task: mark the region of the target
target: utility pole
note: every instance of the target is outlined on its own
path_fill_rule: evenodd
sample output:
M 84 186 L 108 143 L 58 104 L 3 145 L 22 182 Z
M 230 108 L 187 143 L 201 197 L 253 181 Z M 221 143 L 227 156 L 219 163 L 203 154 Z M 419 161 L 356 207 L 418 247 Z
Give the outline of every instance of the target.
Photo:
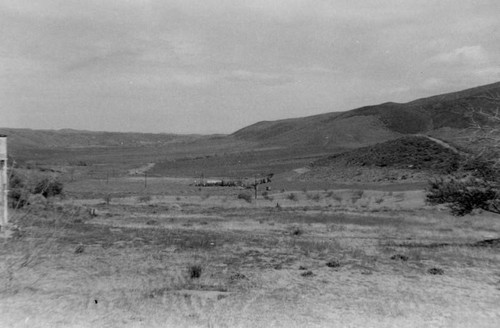
M 144 179 L 145 177 L 144 183 L 144 187 L 147 188 L 147 171 L 145 171 L 144 174 Z
M 7 155 L 7 135 L 0 135 L 0 188 L 0 197 L 1 195 L 0 204 L 0 230 L 4 231 L 8 222 L 8 186 L 7 163 L 8 158 Z
M 255 196 L 255 200 L 257 200 L 257 190 L 258 186 L 257 182 L 257 178 L 255 176 L 254 181 L 254 186 Z

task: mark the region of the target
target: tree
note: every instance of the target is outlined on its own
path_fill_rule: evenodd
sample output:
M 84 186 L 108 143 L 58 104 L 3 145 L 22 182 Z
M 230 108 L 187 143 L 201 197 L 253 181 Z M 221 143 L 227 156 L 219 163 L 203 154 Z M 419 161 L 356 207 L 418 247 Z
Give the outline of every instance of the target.
M 426 201 L 431 204 L 447 204 L 453 215 L 460 216 L 471 213 L 475 209 L 480 209 L 498 214 L 500 214 L 500 178 L 499 174 L 500 160 L 500 93 L 489 93 L 475 98 L 485 101 L 490 106 L 482 107 L 477 107 L 470 105 L 464 106 L 469 110 L 470 126 L 465 132 L 468 136 L 468 143 L 474 151 L 462 164 L 458 171 L 445 177 L 438 178 L 430 182 Z

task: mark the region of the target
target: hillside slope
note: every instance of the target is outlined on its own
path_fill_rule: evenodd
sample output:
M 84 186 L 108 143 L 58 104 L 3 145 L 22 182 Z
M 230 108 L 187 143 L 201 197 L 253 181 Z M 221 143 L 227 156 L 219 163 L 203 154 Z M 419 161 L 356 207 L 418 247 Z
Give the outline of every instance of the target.
M 330 156 L 319 160 L 313 163 L 313 167 L 325 166 L 350 167 L 354 166 L 361 167 L 386 167 L 402 169 L 426 170 L 445 173 L 455 171 L 463 157 L 458 152 L 437 142 L 432 139 L 422 136 L 405 136 L 400 138 L 369 146 Z
M 481 108 L 487 111 L 494 111 L 498 105 L 485 98 L 490 94 L 500 94 L 500 82 L 452 93 L 425 98 L 402 104 L 389 102 L 373 106 L 368 106 L 344 112 L 330 113 L 300 118 L 257 123 L 237 131 L 232 135 L 238 138 L 255 141 L 267 145 L 285 146 L 289 145 L 302 146 L 315 146 L 329 148 L 341 147 L 355 148 L 394 139 L 406 134 L 433 133 L 439 135 L 439 131 L 446 129 L 459 130 L 470 126 L 472 117 L 480 121 L 482 117 L 473 114 L 473 108 Z
M 460 168 L 468 156 L 444 142 L 424 136 L 410 135 L 381 143 L 352 150 L 320 159 L 311 164 L 307 173 L 298 178 L 305 180 L 314 180 L 344 182 L 360 182 L 364 183 L 388 181 L 413 182 L 426 181 L 435 174 L 444 174 L 453 172 Z

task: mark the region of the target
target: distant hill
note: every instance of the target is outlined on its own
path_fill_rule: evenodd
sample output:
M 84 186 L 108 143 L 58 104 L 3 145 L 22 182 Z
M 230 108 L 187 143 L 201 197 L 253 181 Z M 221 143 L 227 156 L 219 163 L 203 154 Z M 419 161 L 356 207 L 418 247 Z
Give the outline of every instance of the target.
M 244 128 L 233 133 L 234 137 L 258 142 L 265 145 L 285 146 L 313 146 L 327 148 L 343 147 L 350 148 L 355 148 L 378 143 L 408 134 L 427 134 L 440 135 L 446 130 L 446 134 L 450 135 L 450 130 L 460 130 L 470 126 L 472 118 L 481 121 L 481 117 L 473 114 L 472 108 L 481 108 L 487 111 L 494 111 L 498 105 L 485 98 L 491 94 L 500 94 L 500 82 L 456 92 L 420 99 L 407 103 L 385 103 L 373 106 L 368 106 L 344 112 L 330 113 L 300 118 L 260 122 Z
M 491 94 L 500 95 L 500 82 L 457 92 L 425 98 L 402 104 L 398 103 L 386 103 L 373 106 L 368 106 L 344 112 L 335 112 L 299 118 L 259 122 L 239 130 L 230 135 L 188 135 L 141 133 L 99 132 L 72 130 L 41 130 L 0 128 L 0 133 L 8 136 L 9 154 L 19 159 L 47 160 L 57 156 L 65 158 L 80 156 L 84 161 L 109 162 L 115 160 L 131 162 L 131 156 L 138 162 L 171 160 L 175 158 L 193 158 L 210 156 L 215 167 L 220 168 L 231 162 L 230 158 L 267 172 L 268 167 L 282 168 L 308 164 L 312 160 L 344 151 L 372 145 L 414 134 L 422 134 L 453 141 L 462 146 L 470 145 L 464 130 L 473 120 L 480 121 L 481 117 L 474 114 L 474 108 L 492 112 L 499 106 L 485 98 Z M 239 154 L 248 152 L 253 154 L 242 159 Z M 210 166 L 205 160 L 198 167 Z M 214 156 L 224 156 L 224 161 Z
M 132 133 L 110 132 L 97 132 L 68 129 L 56 130 L 42 130 L 22 129 L 0 128 L 0 134 L 4 134 L 8 136 L 9 148 L 16 149 L 46 149 L 69 148 L 100 147 L 124 147 L 147 146 L 155 146 L 178 142 L 194 141 L 200 138 L 200 135 L 155 134 L 151 133 Z

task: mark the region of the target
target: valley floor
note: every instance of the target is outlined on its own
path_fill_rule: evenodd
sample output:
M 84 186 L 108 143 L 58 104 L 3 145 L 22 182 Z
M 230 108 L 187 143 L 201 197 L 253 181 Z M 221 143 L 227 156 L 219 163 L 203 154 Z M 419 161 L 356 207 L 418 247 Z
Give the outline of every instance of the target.
M 250 202 L 237 196 L 248 191 L 237 189 L 196 189 L 183 180 L 172 180 L 171 191 L 163 193 L 149 191 L 138 195 L 120 194 L 118 187 L 106 201 L 97 188 L 93 197 L 80 185 L 80 197 L 36 205 L 29 209 L 12 213 L 20 229 L 10 238 L 3 241 L 0 251 L 0 327 L 499 327 L 500 317 L 500 254 L 498 246 L 474 244 L 478 241 L 498 237 L 500 222 L 497 218 L 483 214 L 456 218 L 439 209 L 426 206 L 420 190 L 398 191 L 347 189 L 330 190 L 272 191 Z

